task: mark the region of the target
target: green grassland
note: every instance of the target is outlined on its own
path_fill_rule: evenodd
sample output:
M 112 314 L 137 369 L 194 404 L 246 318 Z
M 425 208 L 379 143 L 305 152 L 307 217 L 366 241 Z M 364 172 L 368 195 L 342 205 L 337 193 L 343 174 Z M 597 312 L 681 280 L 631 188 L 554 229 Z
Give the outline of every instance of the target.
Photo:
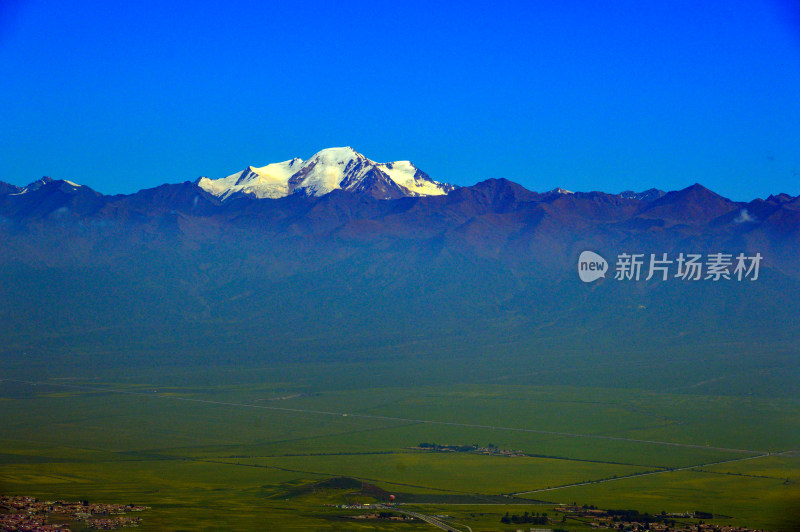
M 41 497 L 144 504 L 153 508 L 143 515 L 142 530 L 299 530 L 316 529 L 426 530 L 425 523 L 353 520 L 358 510 L 337 509 L 331 505 L 382 498 L 339 489 L 307 490 L 301 488 L 336 476 L 355 478 L 397 495 L 397 501 L 429 514 L 446 514 L 478 531 L 514 529 L 499 522 L 502 514 L 552 510 L 553 504 L 567 502 L 654 512 L 698 510 L 730 516 L 722 522 L 792 531 L 800 492 L 800 458 L 793 452 L 800 447 L 800 402 L 790 397 L 740 394 L 701 394 L 702 389 L 666 390 L 570 385 L 554 382 L 513 383 L 490 378 L 463 384 L 419 378 L 402 383 L 396 374 L 413 375 L 413 371 L 377 362 L 320 364 L 125 372 L 116 370 L 65 379 L 3 380 L 0 384 L 0 492 Z M 518 449 L 527 456 L 504 456 L 415 450 L 420 442 Z M 569 521 L 560 526 L 580 531 L 585 526 Z
M 748 525 L 774 530 L 797 530 L 798 504 L 800 500 L 800 476 L 798 472 L 800 457 L 783 457 L 782 467 L 773 472 L 782 474 L 783 478 L 766 478 L 757 476 L 762 466 L 762 458 L 735 463 L 713 466 L 710 471 L 703 468 L 672 472 L 665 474 L 629 478 L 614 482 L 576 487 L 559 490 L 559 496 L 566 500 L 593 500 L 598 507 L 631 507 L 654 513 L 665 510 L 671 512 L 699 510 L 732 517 L 718 522 L 744 526 Z M 739 475 L 717 474 L 711 470 L 726 471 L 732 468 L 744 471 Z M 763 458 L 763 463 L 769 463 L 772 457 Z M 530 496 L 543 497 L 543 493 L 535 493 Z
M 243 360 L 225 365 L 174 363 L 128 366 L 115 359 L 71 351 L 56 359 L 61 366 L 38 366 L 34 355 L 23 369 L 19 359 L 6 356 L 0 388 L 0 492 L 41 497 L 144 504 L 153 508 L 143 515 L 143 530 L 300 530 L 335 529 L 426 530 L 424 523 L 353 520 L 348 517 L 360 512 L 329 506 L 356 501 L 380 500 L 380 496 L 339 489 L 305 490 L 307 486 L 340 476 L 358 479 L 397 495 L 398 501 L 427 514 L 446 514 L 476 530 L 511 530 L 500 523 L 502 514 L 552 510 L 553 504 L 567 502 L 654 512 L 700 510 L 730 516 L 727 522 L 784 531 L 794 530 L 800 481 L 797 451 L 800 446 L 800 401 L 784 387 L 771 387 L 780 366 L 790 360 L 784 350 L 762 357 L 750 382 L 740 377 L 749 367 L 731 367 L 710 351 L 707 368 L 685 370 L 689 354 L 674 353 L 671 365 L 661 359 L 622 351 L 615 361 L 581 359 L 578 352 L 517 356 L 518 347 L 498 343 L 488 356 L 468 356 L 456 346 L 434 357 L 422 355 L 424 345 L 409 344 L 402 358 L 376 353 L 364 358 L 264 364 Z M 420 442 L 456 445 L 477 445 L 518 450 L 526 457 L 421 451 Z M 570 520 L 562 526 L 575 531 L 586 527 Z M 619 367 L 624 367 L 631 378 L 621 379 Z

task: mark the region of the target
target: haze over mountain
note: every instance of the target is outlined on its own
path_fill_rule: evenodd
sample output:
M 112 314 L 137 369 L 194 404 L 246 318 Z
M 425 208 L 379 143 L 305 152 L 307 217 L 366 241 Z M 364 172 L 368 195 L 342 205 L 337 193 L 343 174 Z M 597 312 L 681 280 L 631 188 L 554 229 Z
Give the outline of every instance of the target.
M 128 195 L 107 196 L 73 182 L 44 178 L 24 187 L 0 183 L 0 316 L 3 356 L 19 360 L 19 369 L 57 364 L 139 364 L 252 360 L 283 360 L 376 357 L 391 346 L 406 346 L 408 356 L 451 356 L 494 352 L 555 364 L 569 353 L 593 353 L 595 364 L 625 355 L 626 363 L 654 355 L 684 357 L 695 347 L 711 358 L 737 356 L 745 364 L 762 364 L 769 349 L 771 368 L 779 366 L 800 337 L 800 198 L 782 194 L 736 203 L 697 184 L 679 191 L 631 193 L 532 191 L 505 179 L 491 179 L 463 188 L 436 182 L 410 163 L 376 163 L 346 147 L 321 151 L 307 161 L 297 159 L 246 170 L 223 179 L 167 184 Z M 678 254 L 719 254 L 763 256 L 758 279 L 684 280 L 674 277 Z M 578 255 L 589 249 L 608 259 L 610 272 L 594 283 L 582 283 L 577 274 Z M 614 260 L 623 253 L 641 254 L 645 262 L 640 281 L 614 279 Z M 667 253 L 672 262 L 669 279 L 646 279 L 648 257 Z M 763 358 L 745 355 L 758 345 Z M 775 376 L 785 386 L 792 372 Z

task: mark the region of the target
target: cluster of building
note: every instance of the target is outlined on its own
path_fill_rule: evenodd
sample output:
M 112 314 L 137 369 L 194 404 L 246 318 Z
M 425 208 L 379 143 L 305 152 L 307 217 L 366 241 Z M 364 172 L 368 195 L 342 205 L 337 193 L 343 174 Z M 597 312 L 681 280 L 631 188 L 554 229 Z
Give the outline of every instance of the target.
M 353 516 L 351 516 L 351 519 L 379 519 L 397 521 L 410 521 L 415 519 L 410 516 L 388 512 L 377 512 L 375 513 L 371 513 Z
M 616 530 L 627 532 L 647 531 L 652 532 L 769 532 L 759 529 L 753 529 L 744 527 L 706 523 L 702 521 L 681 522 L 674 519 L 704 519 L 713 518 L 713 515 L 702 512 L 664 513 L 655 515 L 641 514 L 632 510 L 626 511 L 606 510 L 576 506 L 563 506 L 555 508 L 556 511 L 581 519 L 594 528 Z
M 364 509 L 368 510 L 372 510 L 378 507 L 377 505 L 368 503 L 361 503 L 357 504 L 348 504 L 328 505 L 325 506 L 333 506 L 339 509 L 357 509 L 361 510 Z
M 7 514 L 0 514 L 0 530 L 18 532 L 67 532 L 71 529 L 65 524 L 48 524 L 46 515 L 35 515 L 12 513 Z
M 424 442 L 410 449 L 437 452 L 464 452 L 488 455 L 492 455 L 514 457 L 527 456 L 521 450 L 511 449 L 503 449 L 491 444 L 487 446 L 480 446 L 476 444 L 470 445 L 457 445 L 429 443 Z
M 137 517 L 118 517 L 114 518 L 99 518 L 89 519 L 85 522 L 89 528 L 101 530 L 114 530 L 123 527 L 135 527 L 141 522 L 141 518 Z
M 631 523 L 613 523 L 604 525 L 600 523 L 592 524 L 595 528 L 605 528 L 631 532 L 645 530 L 651 532 L 768 532 L 763 530 L 734 526 L 729 526 L 707 523 L 672 523 L 670 524 L 661 522 L 647 523 L 629 522 Z
M 89 528 L 109 530 L 125 527 L 137 526 L 140 521 L 139 517 L 124 515 L 130 512 L 140 512 L 150 508 L 144 506 L 97 503 L 90 503 L 86 501 L 40 501 L 34 497 L 24 496 L 0 496 L 0 508 L 5 509 L 8 513 L 0 514 L 0 530 L 6 530 L 18 532 L 37 531 L 66 531 L 70 530 L 68 525 L 61 523 L 49 523 L 49 517 L 53 515 L 82 522 Z

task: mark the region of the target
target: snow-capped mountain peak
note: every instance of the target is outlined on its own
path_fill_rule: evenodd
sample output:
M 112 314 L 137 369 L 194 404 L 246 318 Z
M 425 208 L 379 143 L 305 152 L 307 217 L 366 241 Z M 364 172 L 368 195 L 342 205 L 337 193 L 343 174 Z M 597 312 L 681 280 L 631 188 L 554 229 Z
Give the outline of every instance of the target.
M 77 189 L 83 186 L 68 180 L 55 180 L 48 176 L 43 177 L 30 183 L 24 187 L 15 187 L 16 191 L 12 195 L 20 195 L 36 191 L 43 187 L 52 183 L 59 183 L 63 186 L 73 189 Z
M 453 190 L 454 186 L 435 181 L 408 161 L 378 163 L 367 158 L 350 147 L 335 147 L 321 150 L 305 161 L 298 158 L 257 168 L 249 165 L 245 170 L 220 179 L 200 178 L 196 183 L 206 191 L 224 200 L 237 195 L 249 195 L 259 198 L 278 198 L 294 194 L 321 196 L 338 189 L 365 194 L 380 199 L 388 199 L 407 196 L 443 195 Z
M 51 177 L 47 176 L 43 176 L 43 177 L 39 179 L 28 184 L 27 186 L 23 187 L 19 194 L 23 194 L 37 190 L 42 187 L 54 181 Z
M 303 163 L 299 172 L 291 177 L 289 181 L 292 191 L 312 196 L 321 196 L 339 188 L 350 190 L 356 187 L 366 174 L 375 164 L 364 156 L 349 147 L 331 148 L 322 150 Z
M 197 182 L 198 186 L 210 193 L 224 200 L 234 195 L 241 194 L 252 195 L 258 198 L 276 198 L 283 197 L 289 194 L 288 182 L 290 177 L 299 170 L 302 163 L 302 159 L 294 159 L 257 168 L 250 165 L 244 170 L 220 179 L 213 180 L 202 176 Z
M 369 160 L 364 156 L 350 147 L 341 147 L 327 148 L 320 151 L 313 155 L 307 162 L 313 162 L 331 165 L 345 165 L 354 160 Z

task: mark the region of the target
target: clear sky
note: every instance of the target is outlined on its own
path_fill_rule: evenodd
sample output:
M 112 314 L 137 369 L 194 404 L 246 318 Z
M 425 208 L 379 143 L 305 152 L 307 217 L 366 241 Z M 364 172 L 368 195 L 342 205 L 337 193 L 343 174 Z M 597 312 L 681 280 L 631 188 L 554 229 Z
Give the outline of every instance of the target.
M 699 182 L 728 197 L 743 200 L 783 191 L 800 195 L 800 8 L 796 0 L 665 0 L 481 2 L 270 2 L 1 0 L 0 11 L 0 180 L 22 185 L 44 175 L 76 181 L 104 193 L 127 193 L 165 183 L 229 175 L 249 165 L 259 166 L 296 157 L 307 158 L 322 148 L 349 145 L 375 161 L 410 160 L 436 179 L 466 186 L 491 177 L 505 177 L 539 192 L 558 186 L 572 190 L 677 189 Z

